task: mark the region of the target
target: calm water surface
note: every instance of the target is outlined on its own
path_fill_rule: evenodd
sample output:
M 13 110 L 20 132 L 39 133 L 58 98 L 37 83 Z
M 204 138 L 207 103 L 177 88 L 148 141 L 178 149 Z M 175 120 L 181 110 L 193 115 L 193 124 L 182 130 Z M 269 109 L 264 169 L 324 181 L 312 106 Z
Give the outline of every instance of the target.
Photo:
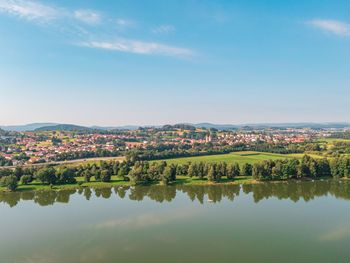
M 156 186 L 131 188 L 121 187 L 109 189 L 97 190 L 86 188 L 74 191 L 0 194 L 0 263 L 21 262 L 25 263 L 92 262 L 133 262 L 137 263 L 176 262 L 343 262 L 350 262 L 350 181 L 330 181 L 275 183 L 235 186 L 222 185 L 214 186 L 182 186 L 172 187 Z

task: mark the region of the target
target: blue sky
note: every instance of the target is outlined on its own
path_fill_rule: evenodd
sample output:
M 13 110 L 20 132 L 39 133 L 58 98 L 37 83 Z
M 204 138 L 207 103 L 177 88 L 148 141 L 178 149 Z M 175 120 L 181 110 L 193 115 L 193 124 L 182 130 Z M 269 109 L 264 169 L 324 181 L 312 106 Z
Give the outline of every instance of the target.
M 350 20 L 349 15 L 350 1 L 344 0 L 285 0 L 215 1 L 175 0 L 125 1 L 75 0 L 46 1 L 40 0 L 0 0 L 0 124 L 15 124 L 35 122 L 57 122 L 87 125 L 161 124 L 184 122 L 245 123 L 268 122 L 312 122 L 350 121 Z

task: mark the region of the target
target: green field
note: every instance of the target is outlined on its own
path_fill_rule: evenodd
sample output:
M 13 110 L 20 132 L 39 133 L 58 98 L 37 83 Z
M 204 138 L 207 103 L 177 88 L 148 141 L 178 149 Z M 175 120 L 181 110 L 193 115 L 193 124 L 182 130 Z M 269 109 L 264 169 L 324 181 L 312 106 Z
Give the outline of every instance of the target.
M 266 160 L 272 160 L 292 158 L 300 158 L 304 155 L 291 155 L 279 154 L 267 153 L 248 151 L 242 152 L 235 152 L 227 154 L 213 155 L 190 157 L 180 158 L 168 159 L 164 160 L 168 163 L 178 164 L 182 164 L 190 162 L 204 162 L 208 163 L 225 162 L 229 163 L 236 162 L 243 166 L 244 163 L 248 163 L 252 164 Z
M 329 143 L 336 142 L 350 142 L 350 139 L 334 138 L 322 138 L 317 141 L 319 142 L 325 142 Z

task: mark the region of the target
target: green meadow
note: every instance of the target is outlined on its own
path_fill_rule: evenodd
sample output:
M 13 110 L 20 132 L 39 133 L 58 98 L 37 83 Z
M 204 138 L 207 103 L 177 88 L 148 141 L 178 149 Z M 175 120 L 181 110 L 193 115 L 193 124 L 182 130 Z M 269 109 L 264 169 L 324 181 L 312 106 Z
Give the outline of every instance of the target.
M 199 162 L 213 163 L 224 162 L 230 163 L 235 162 L 241 164 L 248 163 L 252 164 L 266 160 L 274 160 L 292 158 L 300 158 L 304 155 L 294 154 L 290 155 L 282 154 L 266 153 L 250 151 L 245 151 L 243 152 L 235 152 L 227 154 L 211 155 L 200 156 L 179 158 L 168 159 L 164 160 L 168 163 L 179 164 L 184 164 L 190 162 L 194 163 Z
M 350 142 L 350 139 L 334 138 L 322 138 L 317 141 L 319 142 L 324 142 L 328 143 L 337 142 Z

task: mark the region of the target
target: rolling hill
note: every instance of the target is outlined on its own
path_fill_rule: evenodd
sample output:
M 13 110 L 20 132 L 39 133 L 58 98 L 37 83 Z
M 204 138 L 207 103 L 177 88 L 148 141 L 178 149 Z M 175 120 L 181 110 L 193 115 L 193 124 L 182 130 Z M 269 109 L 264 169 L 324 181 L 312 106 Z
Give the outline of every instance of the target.
M 57 124 L 59 125 L 46 126 L 35 129 L 34 131 L 93 131 L 94 129 L 87 127 L 70 124 Z

